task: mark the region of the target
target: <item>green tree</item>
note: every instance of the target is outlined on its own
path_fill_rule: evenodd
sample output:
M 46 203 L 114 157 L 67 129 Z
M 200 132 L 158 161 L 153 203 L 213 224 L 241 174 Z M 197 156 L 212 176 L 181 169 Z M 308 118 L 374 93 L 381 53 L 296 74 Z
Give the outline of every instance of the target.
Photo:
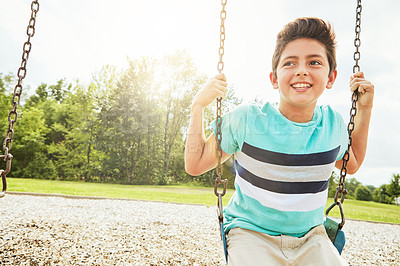
M 387 188 L 387 192 L 391 197 L 396 198 L 400 196 L 400 174 L 393 174 L 392 178 Z
M 82 108 L 74 108 L 74 102 L 68 100 L 72 94 L 71 90 L 72 84 L 66 84 L 64 80 L 59 80 L 56 85 L 52 85 L 42 84 L 36 89 L 35 94 L 28 99 L 22 109 L 22 121 L 18 121 L 22 128 L 21 137 L 17 142 L 17 147 L 21 147 L 20 154 L 16 154 L 16 175 L 22 177 L 31 177 L 74 180 L 81 175 L 82 168 L 81 157 L 74 152 L 77 145 L 70 145 L 71 136 L 76 130 L 81 122 L 80 115 Z M 29 153 L 24 155 L 24 151 Z
M 58 79 L 57 84 L 49 86 L 50 96 L 53 99 L 59 103 L 60 103 L 65 99 L 66 99 L 71 90 L 72 86 L 72 84 L 65 84 L 65 80 L 59 80 Z
M 327 197 L 334 198 L 336 194 L 336 189 L 338 185 L 339 180 L 339 176 L 333 171 L 331 175 L 331 177 L 329 181 L 328 195 L 329 196 Z
M 12 87 L 11 89 L 13 82 L 14 84 L 14 78 L 9 74 L 4 76 L 1 72 L 0 74 L 0 133 L 2 137 L 1 139 L 1 143 L 3 143 L 3 139 L 8 128 L 8 115 L 12 108 L 12 93 L 11 95 Z
M 154 80 L 154 60 L 150 58 L 142 58 L 138 60 L 130 60 L 129 64 L 129 68 L 118 76 L 114 76 L 114 82 L 103 82 L 106 86 L 104 97 L 98 101 L 99 108 L 99 124 L 97 130 L 96 147 L 104 152 L 106 155 L 102 174 L 106 174 L 110 178 L 112 182 L 143 184 L 149 176 L 159 172 L 157 168 L 159 163 L 152 168 L 149 162 L 159 159 L 159 152 L 157 146 L 152 154 L 147 153 L 151 150 L 152 145 L 156 146 L 159 142 L 156 137 L 159 123 L 157 123 L 158 103 L 149 101 L 156 101 L 153 96 L 157 89 Z M 150 139 L 150 144 L 145 143 Z
M 356 188 L 355 192 L 355 196 L 357 200 L 369 201 L 372 200 L 372 194 L 369 189 L 366 186 L 360 185 Z
M 92 101 L 91 108 L 89 106 L 87 110 L 91 110 L 92 114 L 86 118 L 87 122 L 86 133 L 89 133 L 89 137 L 87 145 L 87 159 L 86 157 L 89 167 L 87 175 L 87 180 L 102 182 L 108 182 L 112 181 L 111 176 L 119 171 L 118 166 L 113 164 L 113 163 L 117 161 L 110 150 L 112 149 L 112 138 L 110 138 L 110 127 L 112 127 L 112 115 L 107 113 L 113 102 L 113 91 L 117 90 L 117 86 L 119 75 L 114 67 L 107 65 L 98 72 L 93 75 L 93 79 L 88 88 L 87 92 L 83 92 L 83 95 L 88 94 L 86 97 Z
M 393 200 L 393 198 L 388 193 L 388 185 L 386 184 L 382 185 L 379 188 L 375 189 L 372 196 L 373 200 L 374 201 L 382 203 L 391 204 Z
M 366 186 L 370 191 L 372 194 L 376 188 L 375 186 L 371 185 L 366 185 Z
M 96 127 L 99 122 L 98 112 L 96 108 L 96 98 L 101 96 L 102 94 L 94 83 L 90 83 L 86 88 L 78 83 L 74 90 L 74 94 L 70 95 L 66 102 L 74 114 L 73 117 L 75 118 L 74 125 L 71 129 L 67 137 L 67 145 L 72 150 L 70 157 L 74 162 L 71 164 L 77 166 L 79 163 L 81 171 L 79 178 L 84 180 L 93 181 L 98 181 L 97 179 L 98 173 L 103 171 L 102 166 L 102 161 L 105 156 L 103 152 L 96 148 L 95 135 L 96 137 Z
M 13 154 L 14 155 L 12 176 L 24 178 L 39 178 L 54 179 L 58 176 L 53 162 L 48 160 L 48 148 L 45 142 L 49 129 L 45 124 L 44 113 L 40 108 L 34 107 L 23 109 L 20 119 L 18 119 L 16 127 L 19 133 L 14 135 Z
M 358 186 L 361 185 L 361 182 L 357 181 L 356 178 L 350 178 L 345 180 L 345 188 L 347 189 L 348 193 L 347 197 L 350 198 L 355 198 L 355 191 Z
M 67 95 L 64 91 L 64 98 L 60 99 L 52 99 L 52 104 L 56 105 L 54 111 L 53 115 L 55 119 L 51 127 L 52 133 L 49 137 L 51 150 L 50 155 L 57 164 L 59 178 L 65 180 L 89 180 L 88 175 L 96 164 L 92 165 L 91 157 L 96 152 L 92 152 L 91 143 L 93 136 L 92 128 L 94 119 L 94 104 L 92 88 L 90 84 L 86 89 L 78 83 L 71 89 Z
M 187 118 L 190 112 L 189 108 L 191 103 L 193 92 L 199 90 L 201 83 L 197 80 L 204 81 L 203 79 L 196 74 L 196 68 L 190 57 L 183 51 L 179 51 L 174 54 L 166 56 L 162 59 L 160 66 L 161 66 L 160 70 L 162 79 L 163 89 L 161 101 L 162 105 L 164 131 L 163 138 L 163 160 L 164 172 L 168 173 L 170 169 L 170 165 L 173 160 L 182 160 L 183 156 L 178 156 L 178 158 L 173 158 L 173 155 L 177 155 L 181 153 L 174 153 L 173 150 L 178 145 L 181 152 L 183 150 L 182 141 L 184 132 L 181 130 L 187 123 Z
M 46 101 L 48 97 L 47 84 L 41 83 L 36 90 L 34 95 L 31 95 L 24 106 L 25 108 L 29 108 L 30 106 L 34 106 L 42 102 Z

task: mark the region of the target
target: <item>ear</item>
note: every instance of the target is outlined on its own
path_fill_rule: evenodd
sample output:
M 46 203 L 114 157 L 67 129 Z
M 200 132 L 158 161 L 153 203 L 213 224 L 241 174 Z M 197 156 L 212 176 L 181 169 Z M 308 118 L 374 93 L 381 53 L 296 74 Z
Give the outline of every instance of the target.
M 331 89 L 332 88 L 337 76 L 337 70 L 335 69 L 331 74 L 329 77 L 328 82 L 326 86 L 327 89 Z
M 275 76 L 273 72 L 271 72 L 269 76 L 270 78 L 271 84 L 272 84 L 274 89 L 279 89 L 277 78 Z

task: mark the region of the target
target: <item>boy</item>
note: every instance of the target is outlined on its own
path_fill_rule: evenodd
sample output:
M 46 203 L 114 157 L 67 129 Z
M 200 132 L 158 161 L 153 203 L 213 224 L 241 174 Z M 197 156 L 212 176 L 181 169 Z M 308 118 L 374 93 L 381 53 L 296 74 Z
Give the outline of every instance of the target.
M 278 106 L 268 103 L 263 106 L 249 105 L 241 105 L 222 117 L 222 161 L 227 160 L 234 153 L 236 172 L 235 185 L 236 191 L 224 211 L 225 222 L 224 226 L 227 240 L 230 265 L 346 265 L 326 235 L 324 227 L 324 209 L 327 199 L 329 179 L 334 166 L 340 169 L 348 141 L 347 128 L 341 115 L 328 106 L 316 106 L 317 101 L 325 89 L 331 89 L 337 76 L 335 53 L 335 35 L 330 25 L 317 18 L 299 18 L 285 26 L 278 35 L 272 62 L 272 71 L 270 78 L 273 88 L 280 92 L 280 101 Z M 224 74 L 219 74 L 210 80 L 197 94 L 193 99 L 185 153 L 185 166 L 188 174 L 199 175 L 215 167 L 217 163 L 215 152 L 216 141 L 215 133 L 205 140 L 202 118 L 203 109 L 217 98 L 226 96 L 227 84 Z M 365 157 L 374 90 L 374 86 L 364 78 L 364 74 L 360 72 L 350 76 L 350 88 L 352 92 L 358 89 L 359 97 L 348 166 L 348 173 L 353 174 L 359 169 Z M 216 125 L 214 120 L 213 127 L 215 132 Z

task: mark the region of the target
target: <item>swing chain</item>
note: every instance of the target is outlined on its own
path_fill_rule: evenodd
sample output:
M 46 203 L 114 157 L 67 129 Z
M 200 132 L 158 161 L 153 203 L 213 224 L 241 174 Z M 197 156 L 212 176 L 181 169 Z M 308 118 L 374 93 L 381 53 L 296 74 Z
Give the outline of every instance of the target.
M 32 46 L 30 40 L 34 36 L 35 32 L 36 17 L 39 10 L 39 5 L 38 0 L 34 0 L 31 4 L 31 15 L 28 26 L 26 31 L 28 38 L 23 46 L 22 61 L 17 73 L 18 80 L 17 84 L 14 89 L 12 101 L 12 109 L 8 115 L 8 120 L 9 124 L 3 144 L 4 155 L 0 155 L 0 159 L 6 161 L 6 170 L 0 170 L 0 174 L 2 179 L 3 188 L 0 194 L 0 197 L 4 197 L 7 188 L 6 179 L 6 175 L 10 172 L 11 168 L 11 162 L 13 157 L 11 153 L 9 153 L 12 148 L 14 132 L 14 126 L 17 120 L 18 116 L 17 108 L 20 102 L 20 97 L 22 94 L 22 82 L 26 75 L 26 67 L 30 52 Z
M 360 35 L 361 31 L 361 13 L 362 9 L 361 0 L 357 0 L 356 19 L 355 33 L 356 33 L 354 44 L 356 48 L 356 50 L 353 57 L 355 61 L 355 64 L 353 68 L 353 73 L 359 72 L 360 70 L 360 66 L 358 65 L 361 55 L 359 51 L 359 48 L 361 45 Z
M 222 9 L 220 13 L 221 24 L 220 27 L 220 39 L 219 56 L 219 60 L 217 68 L 219 72 L 220 73 L 221 73 L 224 67 L 223 59 L 224 51 L 225 32 L 225 25 L 224 25 L 226 17 L 226 13 L 225 9 L 227 2 L 227 0 L 221 0 Z
M 216 169 L 217 179 L 216 177 L 214 192 L 217 197 L 221 197 L 225 195 L 226 191 L 227 179 L 222 180 L 222 166 L 221 162 L 222 156 L 222 150 L 221 146 L 222 136 L 222 99 L 220 96 L 217 100 L 217 109 L 216 114 L 217 112 L 216 125 L 216 143 L 217 141 L 216 155 L 218 162 Z M 227 0 L 221 0 L 222 9 L 220 13 L 221 24 L 220 27 L 220 39 L 219 56 L 219 60 L 217 68 L 220 74 L 222 73 L 224 66 L 223 58 L 224 52 L 225 30 L 224 22 L 225 24 L 226 14 L 225 7 L 227 3 Z M 221 184 L 224 186 L 222 192 L 218 192 L 218 186 Z M 222 212 L 220 212 L 218 216 L 222 217 Z M 221 207 L 222 209 L 222 202 Z
M 357 111 L 358 91 L 356 90 L 352 95 L 352 106 L 350 112 L 350 121 L 347 128 L 349 137 L 348 147 L 343 157 L 343 162 L 342 167 L 340 173 L 340 178 L 338 186 L 336 192 L 334 200 L 337 205 L 339 205 L 338 199 L 340 194 L 342 195 L 341 198 L 340 203 L 343 203 L 346 195 L 348 191 L 344 188 L 345 178 L 347 174 L 347 166 L 350 156 L 349 151 L 352 144 L 352 133 L 354 129 L 354 122 Z M 359 50 L 361 43 L 360 37 L 361 27 L 361 13 L 362 9 L 361 0 L 357 0 L 356 19 L 355 33 L 356 33 L 355 39 L 354 43 L 356 50 L 353 57 L 355 61 L 355 64 L 353 68 L 353 74 L 360 71 L 360 67 L 358 63 L 360 59 L 361 55 Z

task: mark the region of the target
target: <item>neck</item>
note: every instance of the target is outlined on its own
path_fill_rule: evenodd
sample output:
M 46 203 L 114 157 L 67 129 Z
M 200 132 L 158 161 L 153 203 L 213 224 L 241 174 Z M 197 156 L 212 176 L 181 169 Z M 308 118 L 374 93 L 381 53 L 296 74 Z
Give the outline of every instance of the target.
M 306 108 L 302 107 L 290 106 L 280 103 L 279 105 L 279 109 L 280 113 L 288 119 L 293 122 L 301 123 L 305 123 L 311 121 L 313 118 L 315 106 L 306 107 Z

